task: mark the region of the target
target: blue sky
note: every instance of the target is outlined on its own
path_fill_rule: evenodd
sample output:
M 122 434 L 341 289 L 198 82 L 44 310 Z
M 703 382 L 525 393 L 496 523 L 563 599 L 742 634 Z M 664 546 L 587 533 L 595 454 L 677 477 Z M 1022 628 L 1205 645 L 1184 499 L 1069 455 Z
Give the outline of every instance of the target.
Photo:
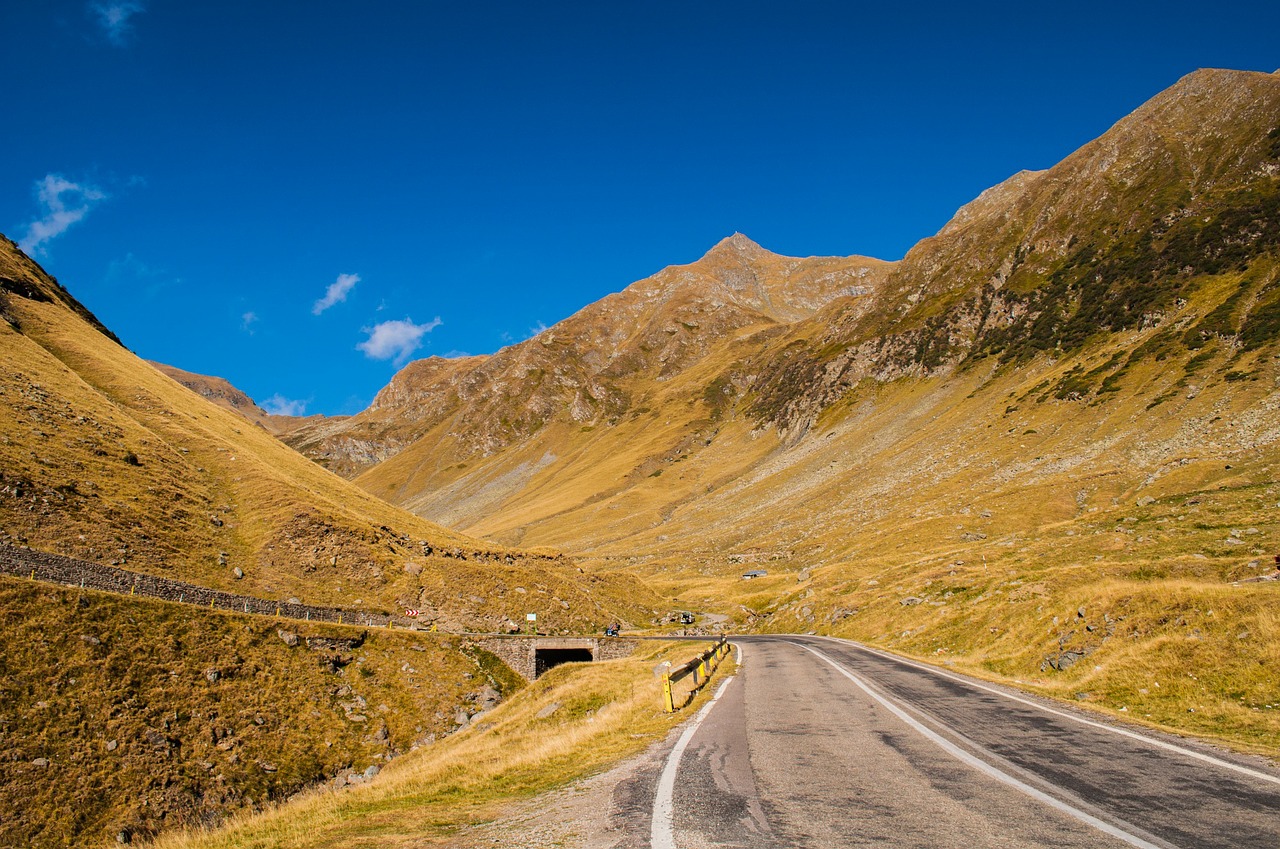
M 7 119 L 0 155 L 0 231 L 21 244 L 141 356 L 228 379 L 274 410 L 329 414 L 357 412 L 409 358 L 492 353 L 669 264 L 693 261 L 724 236 L 740 230 L 773 251 L 794 255 L 862 253 L 892 260 L 940 228 L 959 206 L 1019 169 L 1049 167 L 1184 74 L 1204 66 L 1273 71 L 1280 67 L 1280 3 L 880 4 L 695 0 L 679 2 L 248 2 L 244 0 L 0 0 Z

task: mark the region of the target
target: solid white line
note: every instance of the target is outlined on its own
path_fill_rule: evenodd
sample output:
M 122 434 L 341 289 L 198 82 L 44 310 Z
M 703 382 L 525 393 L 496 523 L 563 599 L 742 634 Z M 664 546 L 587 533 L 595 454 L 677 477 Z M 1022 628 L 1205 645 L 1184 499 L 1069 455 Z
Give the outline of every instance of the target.
M 1129 738 L 1194 759 L 1280 786 L 1280 777 L 1256 770 L 1122 728 L 1088 719 L 1068 712 L 1055 709 L 1033 701 L 952 673 L 849 641 L 823 637 L 839 643 L 846 643 L 866 652 L 910 666 L 975 688 L 1080 724 Z
M 859 678 L 822 652 L 799 643 L 793 643 L 810 652 L 834 668 L 876 701 L 912 728 L 958 760 L 1019 791 L 1099 830 L 1140 849 L 1166 849 L 1119 828 L 1041 791 L 1002 771 L 962 749 L 919 722 L 887 698 L 876 692 Z
M 674 836 L 674 826 L 673 822 L 674 806 L 673 797 L 676 775 L 682 755 L 701 723 L 733 680 L 733 675 L 722 683 L 712 698 L 695 717 L 686 728 L 669 755 L 658 784 L 653 807 L 650 849 L 677 849 Z

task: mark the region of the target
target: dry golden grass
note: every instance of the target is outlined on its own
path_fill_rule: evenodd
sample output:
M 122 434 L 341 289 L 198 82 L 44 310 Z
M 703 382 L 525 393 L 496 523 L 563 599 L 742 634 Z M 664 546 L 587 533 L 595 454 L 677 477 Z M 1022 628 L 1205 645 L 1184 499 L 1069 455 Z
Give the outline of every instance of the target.
M 678 664 L 702 650 L 703 644 L 645 644 L 639 656 L 625 660 L 565 665 L 554 669 L 486 716 L 481 724 L 395 761 L 371 783 L 337 792 L 318 790 L 262 814 L 244 817 L 215 832 L 170 835 L 157 842 L 157 849 L 203 849 L 265 847 L 284 849 L 374 846 L 381 847 L 446 845 L 461 830 L 492 818 L 508 803 L 540 793 L 601 770 L 643 749 L 664 735 L 688 713 L 666 714 L 661 709 L 661 685 L 652 668 L 664 659 Z M 730 673 L 732 661 L 726 660 L 721 675 Z
M 214 822 L 233 811 L 262 806 L 348 770 L 384 764 L 384 758 L 453 731 L 456 710 L 476 705 L 466 698 L 490 685 L 511 695 L 522 684 L 482 652 L 464 651 L 456 640 L 377 629 L 371 631 L 210 611 L 195 607 L 0 577 L 0 738 L 6 757 L 0 760 L 0 844 L 39 849 L 113 841 L 122 830 L 140 839 L 166 828 Z M 307 646 L 307 636 L 359 641 L 360 645 Z M 290 647 L 279 632 L 297 634 L 298 642 Z
M 1211 347 L 1135 364 L 1107 396 L 1074 402 L 1044 396 L 1075 365 L 1041 358 L 1016 370 L 979 367 L 948 377 L 858 387 L 801 439 L 788 441 L 737 413 L 717 420 L 714 437 L 678 455 L 655 451 L 657 444 L 677 445 L 679 415 L 689 431 L 699 410 L 682 404 L 678 376 L 663 387 L 669 402 L 605 438 L 593 432 L 556 450 L 584 470 L 608 451 L 612 467 L 660 467 L 661 476 L 642 476 L 594 493 L 589 474 L 562 478 L 552 466 L 541 471 L 530 494 L 476 524 L 501 536 L 519 525 L 523 541 L 562 545 L 603 569 L 640 574 L 672 606 L 727 614 L 742 628 L 841 634 L 1011 681 L 1120 714 L 1277 753 L 1276 636 L 1265 615 L 1280 584 L 1236 582 L 1273 572 L 1272 556 L 1280 549 L 1280 447 L 1274 409 L 1280 400 L 1280 369 L 1271 349 L 1240 356 Z M 1139 334 L 1085 352 L 1082 361 L 1092 368 L 1147 338 Z M 1092 652 L 1064 671 L 1040 666 L 1063 650 Z M 579 507 L 539 513 L 552 495 L 579 498 Z M 1187 307 L 1204 315 L 1230 287 L 1209 287 L 1212 298 Z M 768 569 L 767 578 L 741 581 L 743 571 Z M 1162 685 L 1134 684 L 1156 669 Z M 1104 645 L 1105 615 L 1118 621 Z M 1194 690 L 1168 683 L 1198 680 Z

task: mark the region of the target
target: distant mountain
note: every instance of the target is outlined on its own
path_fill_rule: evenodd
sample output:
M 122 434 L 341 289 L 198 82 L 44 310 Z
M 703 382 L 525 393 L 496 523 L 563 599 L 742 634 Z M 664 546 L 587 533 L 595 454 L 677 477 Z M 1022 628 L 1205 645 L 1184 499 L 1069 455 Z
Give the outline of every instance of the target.
M 245 393 L 223 378 L 197 374 L 149 360 L 150 365 L 199 395 L 224 408 L 241 415 L 249 421 L 278 436 L 298 427 L 303 422 L 320 418 L 320 416 L 300 417 L 269 414 L 261 408 Z
M 1207 69 L 1190 75 L 1049 171 L 1019 173 L 962 208 L 938 234 L 917 244 L 899 264 L 856 257 L 792 259 L 770 253 L 738 233 L 723 241 L 695 264 L 668 268 L 491 357 L 416 361 L 399 373 L 368 410 L 346 421 L 309 424 L 287 437 L 299 450 L 384 497 L 455 527 L 491 534 L 497 523 L 524 538 L 533 523 L 574 514 L 638 486 L 670 455 L 684 455 L 709 440 L 728 413 L 793 443 L 864 387 L 1082 358 L 1039 392 L 1055 399 L 1106 397 L 1140 364 L 1215 345 L 1231 347 L 1229 373 L 1275 339 L 1279 291 L 1267 264 L 1280 241 L 1277 185 L 1280 76 Z M 552 533 L 538 540 L 572 545 L 593 535 L 577 521 L 572 537 Z M 721 469 L 727 480 L 745 472 L 742 455 Z M 1095 364 L 1098 345 L 1121 344 Z
M 448 486 L 472 464 L 485 465 L 488 458 L 538 445 L 543 436 L 566 429 L 583 435 L 652 409 L 652 395 L 677 377 L 716 367 L 730 351 L 756 349 L 766 340 L 838 299 L 864 301 L 881 286 L 893 264 L 863 257 L 788 258 L 771 253 L 739 233 L 722 240 L 696 263 L 668 268 L 590 306 L 531 339 L 487 357 L 446 360 L 434 358 L 409 364 L 376 398 L 368 410 L 343 422 L 327 421 L 305 426 L 286 436 L 290 445 L 348 477 L 378 466 L 369 488 L 407 504 Z M 518 489 L 531 471 L 547 463 L 541 452 L 503 481 L 483 481 L 460 509 L 481 509 Z M 725 397 L 703 387 L 697 389 L 702 417 L 713 415 Z M 379 482 L 395 478 L 391 488 Z

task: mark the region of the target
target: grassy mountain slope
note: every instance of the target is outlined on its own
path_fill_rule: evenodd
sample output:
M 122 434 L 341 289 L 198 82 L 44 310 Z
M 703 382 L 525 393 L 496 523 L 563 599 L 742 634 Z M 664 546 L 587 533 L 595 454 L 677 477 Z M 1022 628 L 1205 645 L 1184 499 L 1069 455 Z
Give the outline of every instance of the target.
M 523 614 L 530 601 L 512 590 L 518 586 L 544 600 L 547 628 L 592 630 L 616 612 L 603 610 L 596 599 L 611 596 L 557 554 L 513 551 L 471 540 L 391 506 L 310 463 L 259 428 L 200 397 L 143 362 L 55 297 L 57 285 L 6 241 L 0 244 L 0 267 L 6 322 L 0 324 L 0 356 L 8 366 L 0 376 L 0 402 L 8 412 L 0 443 L 0 540 L 260 596 L 348 606 L 415 607 L 425 609 L 445 627 L 493 627 Z
M 964 207 L 939 234 L 920 243 L 864 296 L 831 299 L 808 317 L 709 343 L 705 355 L 668 372 L 639 368 L 627 391 L 642 399 L 611 420 L 547 424 L 522 441 L 497 442 L 461 460 L 462 425 L 426 429 L 421 455 L 412 447 L 360 475 L 359 483 L 425 515 L 508 544 L 555 545 L 647 576 L 664 595 L 732 615 L 740 625 L 773 630 L 827 630 L 942 659 L 1160 722 L 1275 748 L 1280 744 L 1276 667 L 1280 652 L 1273 611 L 1280 583 L 1268 581 L 1280 531 L 1275 470 L 1280 466 L 1280 75 L 1203 70 L 1189 76 L 1049 171 L 1020 174 Z M 448 380 L 466 385 L 474 372 L 466 363 L 454 365 Z M 748 567 L 771 571 L 765 580 L 741 581 Z M 587 348 L 568 346 L 560 357 L 574 362 Z
M 530 340 L 490 356 L 448 361 L 434 358 L 409 365 L 378 395 L 370 409 L 344 422 L 324 422 L 298 431 L 287 440 L 301 451 L 347 476 L 378 466 L 360 484 L 426 515 L 438 507 L 438 499 L 416 500 L 416 495 L 452 489 L 467 496 L 450 498 L 451 512 L 459 518 L 484 514 L 517 491 L 542 467 L 557 464 L 556 456 L 535 447 L 558 442 L 558 434 L 586 434 L 645 414 L 666 384 L 719 359 L 746 339 L 771 334 L 842 296 L 865 297 L 883 278 L 890 264 L 859 257 L 794 259 L 771 254 L 737 233 L 691 265 L 670 267 L 598 302 Z M 497 475 L 472 476 L 468 470 L 496 455 L 522 454 L 536 452 Z M 721 398 L 710 397 L 707 406 L 714 410 Z
M 61 287 L 8 241 L 0 241 L 0 543 L 31 547 L 260 597 L 386 610 L 414 607 L 443 630 L 498 628 L 535 610 L 544 632 L 595 631 L 611 618 L 645 622 L 657 602 L 631 579 L 587 574 L 557 553 L 514 550 L 468 538 L 385 503 L 295 453 L 261 428 L 194 392 L 132 355 Z M 178 826 L 216 823 L 229 812 L 261 805 L 455 730 L 458 710 L 474 711 L 485 685 L 512 683 L 504 666 L 445 639 L 416 646 L 412 637 L 219 614 L 185 605 L 85 592 L 0 577 L 4 626 L 0 643 L 0 794 L 6 814 L 0 826 L 0 843 L 37 846 L 96 845 L 122 834 L 145 836 Z M 337 642 L 284 640 L 280 629 Z
M 0 843 L 28 847 L 102 846 L 122 835 L 133 841 L 181 826 L 210 827 L 232 812 L 259 809 L 321 781 L 357 773 L 454 732 L 457 711 L 476 712 L 487 694 L 513 691 L 514 680 L 485 673 L 493 658 L 467 654 L 449 639 L 425 640 L 403 632 L 288 623 L 0 577 L 0 702 L 0 736 L 6 756 L 0 760 Z

